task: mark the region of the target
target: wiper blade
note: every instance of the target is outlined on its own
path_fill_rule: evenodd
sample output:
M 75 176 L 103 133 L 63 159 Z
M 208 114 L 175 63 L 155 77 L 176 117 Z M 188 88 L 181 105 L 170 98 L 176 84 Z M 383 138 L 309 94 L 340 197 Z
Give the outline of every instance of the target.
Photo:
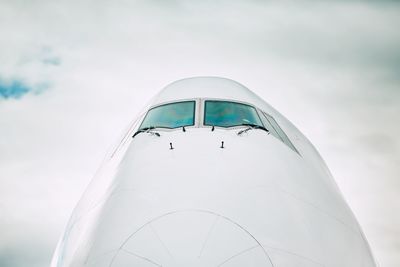
M 242 130 L 237 133 L 239 135 L 240 135 L 250 130 L 254 129 L 258 129 L 263 130 L 267 132 L 269 135 L 269 130 L 263 126 L 255 124 L 249 123 L 244 123 L 237 126 L 248 126 L 248 128 Z
M 150 131 L 153 130 L 157 127 L 151 126 L 150 127 L 146 127 L 142 128 L 135 132 L 133 136 L 131 137 L 133 138 L 137 135 L 141 133 L 148 133 L 152 135 L 156 135 L 156 136 L 160 137 L 160 135 L 158 132 L 154 132 Z

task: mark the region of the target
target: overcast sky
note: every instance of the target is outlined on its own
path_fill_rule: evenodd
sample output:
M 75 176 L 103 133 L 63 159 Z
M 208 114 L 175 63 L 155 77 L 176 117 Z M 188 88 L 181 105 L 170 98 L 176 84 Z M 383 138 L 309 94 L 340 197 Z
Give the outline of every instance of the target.
M 101 162 L 109 147 L 148 100 L 165 85 L 177 79 L 201 75 L 223 76 L 240 82 L 261 96 L 290 120 L 306 135 L 322 154 L 359 221 L 381 266 L 400 267 L 400 3 L 393 1 L 320 1 L 202 0 L 50 1 L 0 0 L 0 266 L 21 267 L 48 266 L 57 241 L 76 203 Z

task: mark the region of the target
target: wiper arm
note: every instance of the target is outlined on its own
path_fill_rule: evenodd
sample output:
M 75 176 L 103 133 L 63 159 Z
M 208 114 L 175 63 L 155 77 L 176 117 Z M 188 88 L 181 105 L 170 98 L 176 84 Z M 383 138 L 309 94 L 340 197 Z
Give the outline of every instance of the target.
M 248 126 L 248 128 L 242 130 L 237 133 L 239 135 L 240 135 L 250 130 L 254 129 L 258 129 L 266 131 L 269 134 L 270 133 L 268 129 L 267 129 L 263 126 L 255 124 L 249 123 L 244 123 L 237 126 Z
M 151 126 L 149 127 L 142 128 L 135 132 L 133 136 L 131 137 L 133 138 L 137 135 L 141 133 L 148 133 L 152 135 L 156 135 L 156 136 L 160 137 L 160 135 L 158 132 L 154 132 L 150 131 L 153 130 L 157 127 Z

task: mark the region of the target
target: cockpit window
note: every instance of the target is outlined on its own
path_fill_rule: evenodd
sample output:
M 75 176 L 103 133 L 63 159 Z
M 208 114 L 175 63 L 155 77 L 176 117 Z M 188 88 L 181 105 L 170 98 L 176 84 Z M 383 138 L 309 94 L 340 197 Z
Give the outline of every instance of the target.
M 150 109 L 146 115 L 139 129 L 142 129 L 150 127 L 170 128 L 171 129 L 186 126 L 190 126 L 194 125 L 195 117 L 195 101 L 187 101 L 183 102 L 180 102 L 162 105 L 154 108 Z
M 269 130 L 272 135 L 279 139 L 294 151 L 297 153 L 299 153 L 292 143 L 291 142 L 288 137 L 285 133 L 280 127 L 273 117 L 268 114 L 264 112 L 260 112 L 262 113 L 261 118 L 263 122 L 265 127 Z
M 237 126 L 245 124 L 252 124 L 262 126 L 262 123 L 258 115 L 256 109 L 248 105 L 239 103 L 224 101 L 210 101 L 205 101 L 204 125 L 224 127 L 228 127 Z

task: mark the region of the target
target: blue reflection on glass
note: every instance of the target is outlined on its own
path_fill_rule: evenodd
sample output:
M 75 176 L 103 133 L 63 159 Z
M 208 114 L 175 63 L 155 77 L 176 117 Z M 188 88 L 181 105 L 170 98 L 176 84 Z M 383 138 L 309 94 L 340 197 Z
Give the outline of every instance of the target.
M 184 126 L 189 126 L 194 125 L 195 101 L 188 101 L 184 102 L 181 102 L 162 105 L 149 110 L 139 129 L 150 127 L 172 128 L 176 128 Z
M 248 105 L 233 102 L 221 101 L 205 101 L 205 114 L 204 125 L 210 125 L 224 127 L 229 127 L 236 126 L 244 124 L 253 124 L 257 125 L 262 126 L 260 119 L 255 109 Z

